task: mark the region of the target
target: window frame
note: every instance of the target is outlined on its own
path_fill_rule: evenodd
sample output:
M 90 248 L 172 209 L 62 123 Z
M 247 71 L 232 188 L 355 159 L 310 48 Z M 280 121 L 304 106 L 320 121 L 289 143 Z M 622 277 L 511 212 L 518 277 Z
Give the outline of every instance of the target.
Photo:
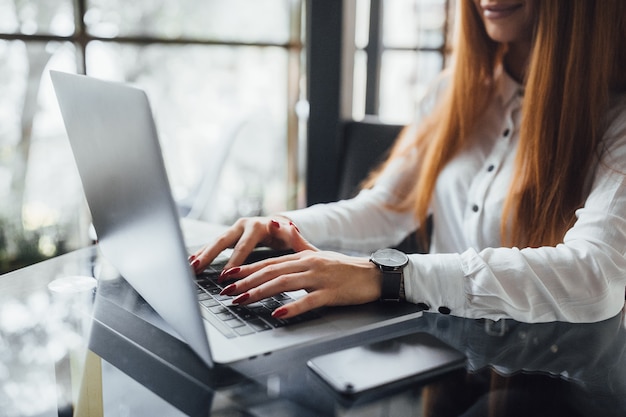
M 356 49 L 354 40 L 355 30 L 356 0 L 307 0 L 307 34 L 306 41 L 308 86 L 310 111 L 308 121 L 307 140 L 306 205 L 335 201 L 338 197 L 343 145 L 343 134 L 346 125 L 361 122 L 352 119 L 354 58 Z M 384 14 L 384 0 L 370 0 L 369 39 L 364 49 L 367 55 L 367 61 L 365 101 L 365 118 L 363 123 L 368 124 L 378 121 L 380 94 L 380 76 L 383 54 L 387 51 L 437 52 L 441 54 L 444 67 L 446 62 L 450 22 L 450 12 L 454 0 L 445 0 L 446 18 L 444 29 L 444 41 L 440 47 L 434 48 L 417 46 L 412 48 L 388 47 L 383 44 L 383 34 L 382 25 Z

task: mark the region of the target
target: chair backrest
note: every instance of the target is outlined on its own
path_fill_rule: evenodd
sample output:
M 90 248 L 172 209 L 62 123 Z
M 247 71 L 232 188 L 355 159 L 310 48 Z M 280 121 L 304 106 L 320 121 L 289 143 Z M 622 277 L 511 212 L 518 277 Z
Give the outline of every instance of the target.
M 362 182 L 372 170 L 385 159 L 391 146 L 402 129 L 403 125 L 384 124 L 372 119 L 367 119 L 363 121 L 349 121 L 344 124 L 342 138 L 343 139 L 337 198 L 342 199 L 353 197 L 358 191 Z

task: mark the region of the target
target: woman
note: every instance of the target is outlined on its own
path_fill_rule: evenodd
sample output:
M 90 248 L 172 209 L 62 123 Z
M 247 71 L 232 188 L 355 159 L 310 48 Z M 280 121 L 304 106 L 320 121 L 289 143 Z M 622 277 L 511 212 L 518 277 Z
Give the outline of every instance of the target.
M 309 292 L 304 298 L 273 311 L 274 317 L 287 318 L 320 306 L 366 303 L 381 298 L 381 293 L 396 289 L 400 297 L 435 311 L 473 318 L 512 318 L 522 321 L 599 321 L 615 315 L 623 308 L 626 279 L 626 122 L 626 2 L 619 0 L 590 1 L 586 0 L 460 0 L 453 64 L 422 103 L 418 121 L 404 130 L 385 164 L 368 180 L 368 186 L 354 199 L 284 213 L 278 216 L 240 219 L 219 239 L 190 257 L 191 266 L 199 272 L 226 247 L 235 247 L 221 279 L 236 279 L 222 292 L 237 296 L 235 303 L 248 304 L 282 291 L 304 289 Z M 429 254 L 411 254 L 396 287 L 382 262 L 320 250 L 316 247 L 370 251 L 395 245 L 425 222 L 430 214 L 434 224 Z M 293 249 L 296 253 L 250 265 L 240 264 L 257 244 Z

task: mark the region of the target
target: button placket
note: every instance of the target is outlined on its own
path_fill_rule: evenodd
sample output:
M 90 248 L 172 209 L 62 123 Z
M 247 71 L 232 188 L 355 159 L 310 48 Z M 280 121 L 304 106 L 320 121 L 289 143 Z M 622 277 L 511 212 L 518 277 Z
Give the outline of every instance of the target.
M 499 135 L 495 141 L 494 146 L 486 159 L 482 169 L 478 174 L 472 187 L 468 200 L 468 211 L 464 226 L 468 236 L 481 235 L 482 222 L 484 218 L 482 214 L 489 191 L 496 178 L 496 174 L 506 158 L 510 150 L 511 142 L 514 135 L 514 125 L 513 115 L 515 106 L 512 106 L 507 109 Z
M 491 173 L 496 173 L 496 167 L 501 165 L 506 155 L 506 153 L 509 148 L 514 129 L 513 116 L 513 110 L 510 110 L 505 120 L 505 125 L 500 136 L 506 141 L 497 141 L 491 154 L 488 159 L 489 161 L 486 168 L 486 172 Z

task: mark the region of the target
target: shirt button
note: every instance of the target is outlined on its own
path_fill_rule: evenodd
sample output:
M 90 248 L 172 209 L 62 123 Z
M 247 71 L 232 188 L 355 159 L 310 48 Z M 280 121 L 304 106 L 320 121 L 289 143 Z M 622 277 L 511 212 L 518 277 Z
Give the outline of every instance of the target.
M 510 128 L 509 130 L 508 128 L 504 130 L 503 135 L 504 137 L 508 137 L 510 133 Z
M 490 172 L 494 170 L 495 168 L 496 167 L 492 164 L 493 165 L 489 165 L 487 169 L 488 172 Z
M 478 212 L 479 210 L 479 209 L 478 205 L 474 204 L 472 207 L 472 211 L 474 212 Z
M 438 308 L 439 313 L 446 315 L 450 314 L 451 312 L 450 308 L 443 306 Z

